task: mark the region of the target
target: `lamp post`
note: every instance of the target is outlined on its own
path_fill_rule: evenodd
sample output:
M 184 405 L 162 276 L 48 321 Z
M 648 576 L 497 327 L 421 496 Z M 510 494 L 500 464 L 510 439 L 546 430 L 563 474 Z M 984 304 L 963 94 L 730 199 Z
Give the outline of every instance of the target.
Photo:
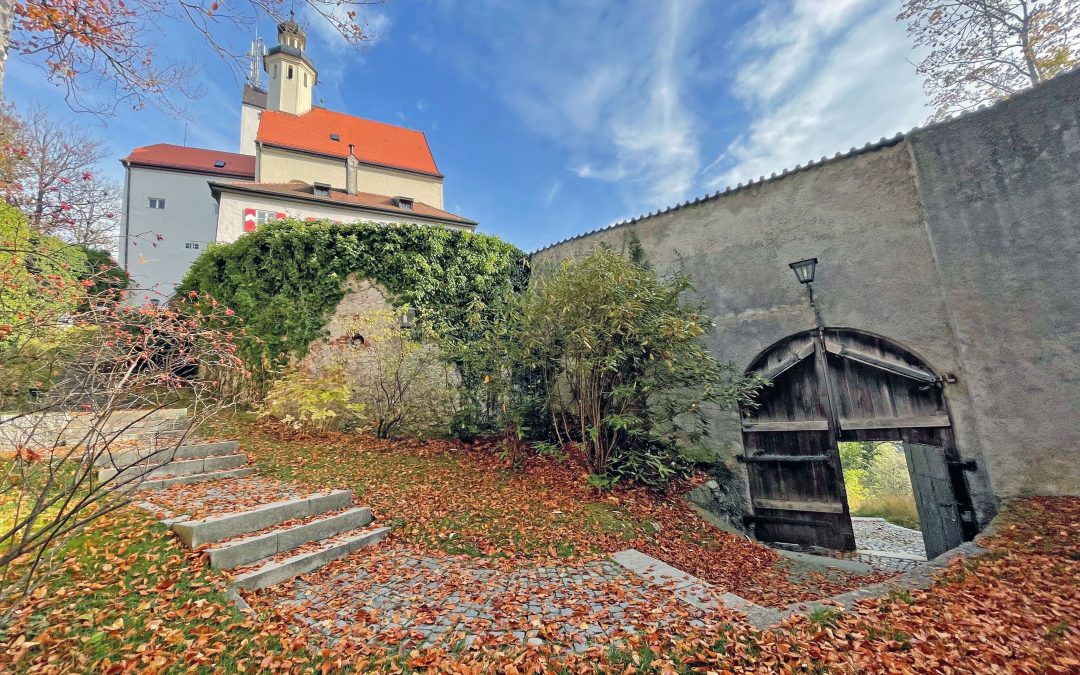
M 810 303 L 813 308 L 816 328 L 814 335 L 816 370 L 819 376 L 819 386 L 826 403 L 826 412 L 828 427 L 828 452 L 831 464 L 835 469 L 833 477 L 834 488 L 843 505 L 843 518 L 849 518 L 849 509 L 839 453 L 839 442 L 842 437 L 842 431 L 839 423 L 840 415 L 839 399 L 835 390 L 829 368 L 824 324 L 814 298 L 812 284 L 815 278 L 817 258 L 810 258 L 788 264 L 799 282 L 806 286 Z M 848 548 L 855 549 L 854 538 L 846 543 Z

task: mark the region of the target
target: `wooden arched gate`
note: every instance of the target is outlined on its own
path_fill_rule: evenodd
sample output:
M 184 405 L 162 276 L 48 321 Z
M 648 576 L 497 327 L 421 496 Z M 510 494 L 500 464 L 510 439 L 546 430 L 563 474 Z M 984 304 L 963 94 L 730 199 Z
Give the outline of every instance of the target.
M 848 550 L 855 548 L 838 446 L 839 441 L 890 440 L 903 441 L 928 551 L 930 557 L 974 536 L 974 521 L 960 457 L 954 442 L 949 414 L 938 376 L 914 354 L 881 337 L 849 329 L 829 328 L 790 336 L 763 352 L 750 367 L 773 383 L 759 394 L 756 407 L 742 410 L 743 439 L 753 511 L 752 526 L 758 540 Z

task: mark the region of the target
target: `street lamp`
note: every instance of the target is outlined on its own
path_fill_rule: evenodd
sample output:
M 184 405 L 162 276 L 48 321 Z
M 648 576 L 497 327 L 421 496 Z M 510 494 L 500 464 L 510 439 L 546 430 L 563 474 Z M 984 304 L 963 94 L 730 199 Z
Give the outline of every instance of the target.
M 814 281 L 817 262 L 817 258 L 812 258 L 790 263 L 789 267 L 794 271 L 799 282 L 803 284 L 809 284 Z
M 810 304 L 814 311 L 816 326 L 820 331 L 823 327 L 819 312 L 814 299 L 812 283 L 815 278 L 816 268 L 818 261 L 816 257 L 790 263 L 789 266 L 794 272 L 798 281 L 802 284 L 806 286 Z

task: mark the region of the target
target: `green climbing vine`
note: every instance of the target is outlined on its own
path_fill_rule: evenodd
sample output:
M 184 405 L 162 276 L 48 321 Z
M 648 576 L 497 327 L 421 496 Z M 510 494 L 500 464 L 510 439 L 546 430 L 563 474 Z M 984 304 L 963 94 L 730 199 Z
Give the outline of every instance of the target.
M 211 247 L 194 263 L 181 285 L 179 294 L 208 293 L 235 312 L 236 325 L 243 325 L 251 338 L 241 346 L 241 356 L 264 382 L 292 356 L 303 357 L 312 341 L 323 334 L 324 327 L 343 294 L 342 282 L 352 272 L 375 281 L 388 291 L 395 306 L 407 305 L 445 325 L 469 331 L 466 314 L 474 307 L 495 304 L 493 300 L 522 288 L 528 278 L 525 253 L 496 237 L 437 227 L 400 224 L 392 226 L 375 223 L 344 224 L 285 220 L 269 223 L 231 243 Z

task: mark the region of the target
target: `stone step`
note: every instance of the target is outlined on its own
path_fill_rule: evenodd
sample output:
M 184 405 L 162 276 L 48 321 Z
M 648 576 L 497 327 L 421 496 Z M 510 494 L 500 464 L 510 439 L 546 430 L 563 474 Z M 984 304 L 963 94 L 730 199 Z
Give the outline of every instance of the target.
M 177 523 L 173 525 L 173 530 L 188 547 L 195 548 L 203 544 L 212 543 L 254 532 L 277 525 L 285 521 L 300 518 L 305 518 L 330 511 L 352 507 L 352 493 L 348 490 L 337 490 L 325 494 L 270 503 L 254 509 L 215 516 L 199 520 Z
M 212 472 L 236 468 L 246 465 L 248 461 L 246 454 L 229 455 L 200 458 L 166 462 L 167 457 L 162 456 L 149 463 L 130 465 L 120 469 L 106 467 L 98 469 L 98 481 L 103 481 L 114 479 L 125 480 L 143 475 L 148 480 Z
M 111 455 L 104 453 L 98 459 L 96 464 L 104 466 L 123 467 L 138 463 L 151 462 L 161 463 L 169 459 L 178 460 L 229 455 L 237 454 L 239 447 L 238 441 L 223 441 L 207 443 L 196 443 L 177 446 L 166 446 L 156 449 L 147 449 L 119 452 Z
M 226 479 L 243 478 L 255 474 L 258 469 L 249 466 L 240 468 L 228 470 L 149 480 L 138 483 L 133 483 L 132 487 L 142 490 L 157 490 L 180 484 L 192 484 Z
M 230 569 L 271 557 L 310 542 L 323 540 L 348 531 L 364 527 L 371 523 L 372 516 L 370 507 L 355 507 L 335 515 L 290 527 L 227 542 L 208 551 L 211 568 Z
M 260 567 L 237 576 L 233 582 L 233 586 L 245 589 L 254 590 L 268 587 L 282 582 L 299 575 L 314 571 L 331 561 L 345 556 L 360 549 L 379 543 L 389 534 L 390 527 L 378 527 L 352 534 L 327 540 L 320 548 L 280 560 L 269 560 Z

